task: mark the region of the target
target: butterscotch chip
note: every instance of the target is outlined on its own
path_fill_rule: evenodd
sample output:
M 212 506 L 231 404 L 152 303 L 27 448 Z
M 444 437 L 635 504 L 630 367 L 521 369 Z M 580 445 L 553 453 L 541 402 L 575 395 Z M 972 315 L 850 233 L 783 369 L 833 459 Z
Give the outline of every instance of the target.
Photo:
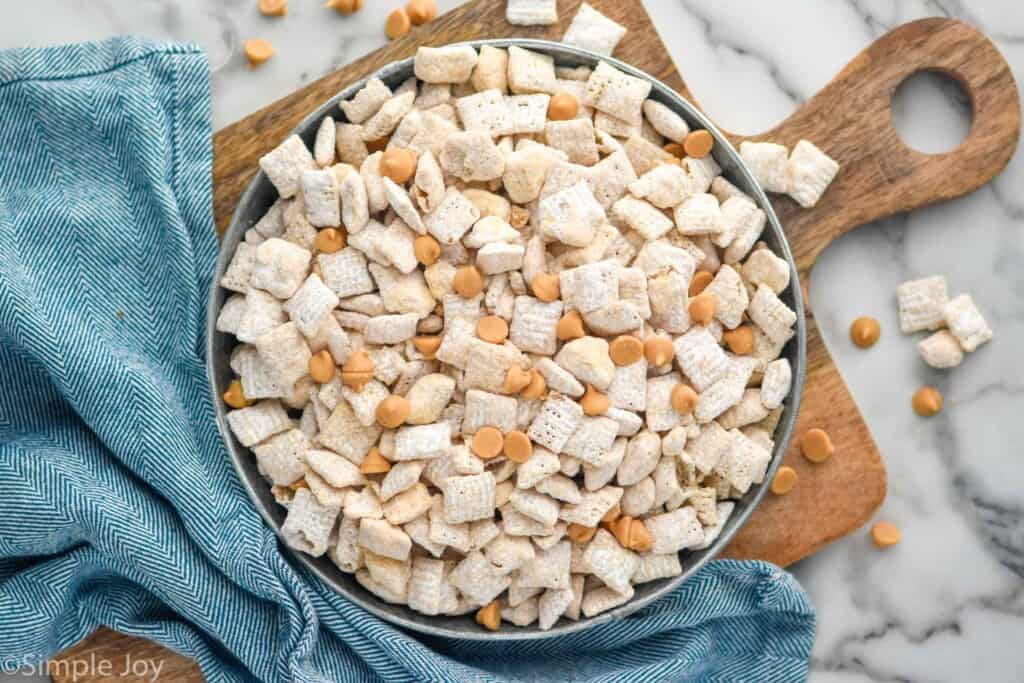
M 608 522 L 608 529 L 615 537 L 621 546 L 628 549 L 630 538 L 630 532 L 633 520 L 632 516 L 622 515 Z
M 628 366 L 640 360 L 644 354 L 644 345 L 642 341 L 635 336 L 627 335 L 620 335 L 611 342 L 609 348 L 609 356 L 616 365 L 621 366 Z
M 276 50 L 270 42 L 262 39 L 247 39 L 244 44 L 244 53 L 249 63 L 249 67 L 254 68 L 267 61 L 275 54 Z
M 328 0 L 325 6 L 335 10 L 344 15 L 349 15 L 363 8 L 364 0 Z
M 810 461 L 816 463 L 821 463 L 828 459 L 834 453 L 834 447 L 828 434 L 824 430 L 817 428 L 813 428 L 804 433 L 801 439 L 801 449 L 804 456 Z
M 530 370 L 531 378 L 529 384 L 522 391 L 520 396 L 526 399 L 535 400 L 542 398 L 546 391 L 547 387 L 545 379 L 535 367 Z
M 433 265 L 439 259 L 441 252 L 441 248 L 439 243 L 432 235 L 420 235 L 415 238 L 413 246 L 414 252 L 418 262 L 426 266 Z
M 670 397 L 671 403 L 675 411 L 682 415 L 688 415 L 692 413 L 696 407 L 698 402 L 698 395 L 693 388 L 685 384 L 678 384 L 672 390 Z
M 693 131 L 686 136 L 683 144 L 686 154 L 691 157 L 700 158 L 707 156 L 712 150 L 714 144 L 714 140 L 710 132 L 703 129 Z
M 597 531 L 597 527 L 590 527 L 575 523 L 570 523 L 567 527 L 567 534 L 570 539 L 578 543 L 587 543 L 593 538 Z
M 875 523 L 871 530 L 871 534 L 872 540 L 877 547 L 882 548 L 889 547 L 896 544 L 900 541 L 901 535 L 899 529 L 893 524 L 889 522 L 883 521 Z
M 232 408 L 239 409 L 253 405 L 253 402 L 247 399 L 244 394 L 242 386 L 240 381 L 236 379 L 231 382 L 228 388 L 223 395 L 223 399 L 226 405 Z
M 621 508 L 619 504 L 615 504 L 601 519 L 601 522 L 610 524 L 621 515 Z
M 414 337 L 413 342 L 414 347 L 427 359 L 434 359 L 443 339 L 439 336 L 421 336 L 419 337 Z
M 682 158 L 685 154 L 685 150 L 682 144 L 676 142 L 672 142 L 667 144 L 663 147 L 664 151 L 665 151 L 677 158 Z
M 497 428 L 490 426 L 485 426 L 478 430 L 473 436 L 471 443 L 471 447 L 474 453 L 479 457 L 486 460 L 492 459 L 502 452 L 504 444 L 504 439 L 501 432 Z
M 497 344 L 503 344 L 508 337 L 509 329 L 507 322 L 499 316 L 485 316 L 478 321 L 476 331 L 479 338 L 490 343 Z
M 670 339 L 663 337 L 656 336 L 650 337 L 644 341 L 644 354 L 649 364 L 654 367 L 662 366 L 670 362 L 674 355 L 674 348 Z
M 564 315 L 559 321 L 556 326 L 556 337 L 562 341 L 569 341 L 575 339 L 581 338 L 586 335 L 582 318 L 578 311 L 572 310 Z
M 385 428 L 392 429 L 396 428 L 403 424 L 409 415 L 411 409 L 409 401 L 402 396 L 390 395 L 378 403 L 375 413 L 378 423 Z
M 943 396 L 936 388 L 929 386 L 924 386 L 914 393 L 912 401 L 912 405 L 915 412 L 919 415 L 925 417 L 930 417 L 935 415 L 941 411 L 943 404 Z
M 396 147 L 386 149 L 380 160 L 380 173 L 384 176 L 389 178 L 397 184 L 402 185 L 408 181 L 414 174 L 417 166 L 417 155 L 409 150 Z
M 385 151 L 390 141 L 390 137 L 386 137 L 366 142 L 368 154 L 373 154 L 379 151 Z
M 507 394 L 517 394 L 525 389 L 531 382 L 533 375 L 517 365 L 512 365 L 507 371 L 503 387 Z
M 535 297 L 542 301 L 550 303 L 558 299 L 560 295 L 560 280 L 558 275 L 542 273 L 533 278 L 530 285 Z
M 771 484 L 771 491 L 777 495 L 784 495 L 790 492 L 796 485 L 798 481 L 798 476 L 796 471 L 790 467 L 786 466 L 781 466 L 777 472 Z
M 410 32 L 411 28 L 411 22 L 409 16 L 404 8 L 397 8 L 388 14 L 385 27 L 386 34 L 389 39 L 394 40 L 404 36 Z
M 507 433 L 504 437 L 504 443 L 503 450 L 508 459 L 519 464 L 525 463 L 532 456 L 533 450 L 532 443 L 527 435 L 521 431 L 515 430 Z
M 327 349 L 323 349 L 309 358 L 308 365 L 309 374 L 314 381 L 321 384 L 329 382 L 334 377 L 336 370 L 336 364 L 331 354 Z
M 548 119 L 555 121 L 565 121 L 574 119 L 577 115 L 579 111 L 579 102 L 573 95 L 566 93 L 559 93 L 551 97 L 548 109 Z
M 456 292 L 464 298 L 470 299 L 480 294 L 483 289 L 483 278 L 479 271 L 473 266 L 469 265 L 459 267 L 453 279 L 453 287 Z
M 688 293 L 690 297 L 695 297 L 705 290 L 708 285 L 713 281 L 714 275 L 708 271 L 697 271 L 693 277 L 689 285 Z
M 874 345 L 880 339 L 880 326 L 877 320 L 871 317 L 866 316 L 855 319 L 851 325 L 849 332 L 851 341 L 857 346 L 861 348 L 868 348 Z
M 723 333 L 723 339 L 731 352 L 737 355 L 748 355 L 753 352 L 754 344 L 754 336 L 752 327 L 748 325 L 742 325 L 733 330 L 728 330 Z
M 314 247 L 318 252 L 328 254 L 337 252 L 346 246 L 346 241 L 345 233 L 338 229 L 334 228 L 326 228 L 319 231 L 314 240 Z
M 636 552 L 646 552 L 650 551 L 653 545 L 653 538 L 646 526 L 640 519 L 632 519 L 627 538 L 627 548 Z
M 372 379 L 375 366 L 373 361 L 365 351 L 357 351 L 349 355 L 342 368 L 342 382 L 347 386 L 357 391 L 361 391 L 366 384 Z
M 303 488 L 308 488 L 308 482 L 304 477 L 289 485 L 289 488 L 293 491 L 297 491 Z
M 580 399 L 579 403 L 586 415 L 595 416 L 604 414 L 610 408 L 610 401 L 608 397 L 594 388 L 592 384 L 587 384 L 585 393 Z
M 434 0 L 410 0 L 407 5 L 406 10 L 412 24 L 418 26 L 433 20 L 437 15 L 438 9 Z
M 390 471 L 391 465 L 380 453 L 378 447 L 373 447 L 366 455 L 359 467 L 361 473 L 366 474 L 378 474 Z
M 258 6 L 260 13 L 266 16 L 283 16 L 287 14 L 287 4 L 286 0 L 259 0 Z
M 500 606 L 496 599 L 476 612 L 476 620 L 478 624 L 491 631 L 498 631 L 501 621 Z
M 692 299 L 689 304 L 688 309 L 691 319 L 696 323 L 706 326 L 713 320 L 717 306 L 717 297 L 713 294 L 709 292 L 702 292 Z

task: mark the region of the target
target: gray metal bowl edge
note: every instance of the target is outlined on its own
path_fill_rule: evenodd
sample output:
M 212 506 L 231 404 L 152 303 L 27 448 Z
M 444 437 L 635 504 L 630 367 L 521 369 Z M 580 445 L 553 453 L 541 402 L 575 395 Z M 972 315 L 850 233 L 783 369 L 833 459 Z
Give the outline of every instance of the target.
M 509 625 L 496 632 L 481 630 L 470 615 L 451 617 L 422 615 L 404 606 L 387 603 L 362 588 L 351 575 L 341 571 L 326 557 L 315 558 L 289 549 L 298 560 L 333 589 L 375 615 L 394 624 L 427 635 L 491 641 L 540 639 L 574 633 L 633 613 L 676 588 L 722 550 L 737 533 L 764 496 L 790 442 L 802 393 L 806 370 L 806 323 L 799 277 L 784 232 L 767 197 L 726 137 L 694 105 L 648 74 L 618 60 L 559 43 L 532 39 L 469 40 L 462 45 L 518 46 L 551 55 L 559 66 L 595 65 L 603 60 L 624 72 L 652 82 L 651 96 L 682 116 L 692 128 L 706 128 L 715 139 L 714 156 L 732 182 L 753 198 L 767 216 L 767 225 L 762 237 L 776 254 L 783 256 L 791 269 L 791 284 L 781 297 L 797 314 L 796 332 L 783 351 L 793 367 L 793 386 L 774 437 L 775 446 L 771 463 L 764 483 L 753 487 L 740 500 L 717 541 L 703 551 L 681 553 L 682 575 L 640 585 L 630 602 L 602 614 L 575 622 L 562 618 L 547 632 L 534 626 L 522 628 Z M 215 330 L 215 322 L 228 293 L 217 285 L 245 231 L 254 224 L 278 196 L 263 172 L 259 171 L 243 193 L 222 243 L 207 307 L 207 370 L 218 427 L 239 476 L 258 511 L 279 536 L 286 510 L 277 505 L 247 448 L 237 442 L 227 425 L 225 404 L 220 398 L 232 378 L 228 360 L 235 338 Z M 329 113 L 341 116 L 337 103 L 350 98 L 374 75 L 393 87 L 413 75 L 413 58 L 390 64 L 338 93 L 306 118 L 293 130 L 311 147 L 318 123 Z

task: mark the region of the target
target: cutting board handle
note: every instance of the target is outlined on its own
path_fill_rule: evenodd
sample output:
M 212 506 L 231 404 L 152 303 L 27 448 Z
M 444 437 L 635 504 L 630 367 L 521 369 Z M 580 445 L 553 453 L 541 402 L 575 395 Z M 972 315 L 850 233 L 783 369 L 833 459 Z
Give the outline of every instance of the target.
M 859 225 L 901 212 L 966 194 L 986 183 L 1008 164 L 1020 136 L 1021 115 L 1018 92 L 1010 67 L 992 42 L 973 27 L 954 19 L 928 18 L 901 25 L 878 39 L 848 64 L 830 83 L 775 129 L 751 138 L 775 141 L 791 147 L 800 139 L 809 139 L 842 164 L 840 172 L 817 206 L 807 211 L 788 198 L 774 200 L 801 270 L 811 265 L 820 251 L 838 236 Z M 970 99 L 974 119 L 967 137 L 958 147 L 946 153 L 924 154 L 905 145 L 892 123 L 892 100 L 897 87 L 910 76 L 924 69 L 945 73 L 960 83 Z

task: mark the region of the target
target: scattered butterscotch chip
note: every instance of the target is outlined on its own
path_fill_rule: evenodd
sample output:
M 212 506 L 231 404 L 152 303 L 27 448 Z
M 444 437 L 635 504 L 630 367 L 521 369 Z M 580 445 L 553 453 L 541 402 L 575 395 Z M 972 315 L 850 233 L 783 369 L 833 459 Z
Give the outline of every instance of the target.
M 262 39 L 247 39 L 244 44 L 244 52 L 249 64 L 250 68 L 255 68 L 268 60 L 275 54 L 276 50 L 270 42 Z
M 803 434 L 801 441 L 801 449 L 804 456 L 810 461 L 816 463 L 821 463 L 828 459 L 834 453 L 834 447 L 828 434 L 824 430 L 817 428 L 812 428 Z
M 550 303 L 558 299 L 560 295 L 560 280 L 558 275 L 553 274 L 541 273 L 534 277 L 530 283 L 530 287 L 534 294 L 534 296 L 542 301 Z
M 579 102 L 573 95 L 566 93 L 558 93 L 551 97 L 548 109 L 548 118 L 553 121 L 565 121 L 574 119 L 577 115 L 579 111 Z
M 620 335 L 613 340 L 609 346 L 609 355 L 612 361 L 618 366 L 627 366 L 637 362 L 644 356 L 644 345 L 642 341 L 635 336 L 627 335 Z
M 476 622 L 485 628 L 491 631 L 496 631 L 500 628 L 501 618 L 500 607 L 498 601 L 496 600 L 478 610 L 476 614 Z
M 432 0 L 410 0 L 405 8 L 412 24 L 418 26 L 433 20 L 437 16 L 438 10 L 436 3 Z
M 699 129 L 689 133 L 684 140 L 683 146 L 686 153 L 689 157 L 700 158 L 705 157 L 712 152 L 714 140 L 710 132 L 704 129 Z
M 420 235 L 415 238 L 413 246 L 415 255 L 419 263 L 428 266 L 432 265 L 436 263 L 441 253 L 441 248 L 439 243 L 432 235 Z
M 266 16 L 285 16 L 287 13 L 287 0 L 259 0 L 258 6 L 260 13 Z
M 506 393 L 513 394 L 517 394 L 527 388 L 533 377 L 531 373 L 523 369 L 517 365 L 512 365 L 507 371 L 503 387 Z
M 930 417 L 935 415 L 941 411 L 943 404 L 943 396 L 935 387 L 929 386 L 924 386 L 914 393 L 912 401 L 912 405 L 915 412 L 919 415 L 925 417 Z
M 556 326 L 556 337 L 562 341 L 568 341 L 586 336 L 583 321 L 580 313 L 576 310 L 572 310 L 565 314 L 559 321 Z
M 621 515 L 621 507 L 619 504 L 615 504 L 601 519 L 600 521 L 604 523 L 611 523 Z
M 404 8 L 397 8 L 388 14 L 385 27 L 387 37 L 392 40 L 402 37 L 409 33 L 411 29 L 411 22 L 409 16 Z
M 532 456 L 533 450 L 532 442 L 526 434 L 521 431 L 515 430 L 507 433 L 504 437 L 504 442 L 503 451 L 507 458 L 513 462 L 520 464 L 524 463 Z
M 790 492 L 796 485 L 798 481 L 798 476 L 796 471 L 790 467 L 786 466 L 781 466 L 777 472 L 771 484 L 771 491 L 777 495 L 784 495 Z
M 483 288 L 483 278 L 479 271 L 473 265 L 465 265 L 458 268 L 453 280 L 453 289 L 462 297 L 468 299 L 472 299 L 482 292 Z
M 653 336 L 644 341 L 644 354 L 649 364 L 653 367 L 659 367 L 671 362 L 674 355 L 674 348 L 671 340 L 665 337 Z
M 409 415 L 411 408 L 409 401 L 405 397 L 394 395 L 390 395 L 378 403 L 375 413 L 378 423 L 385 428 L 392 429 L 396 428 L 403 424 Z
M 685 154 L 685 150 L 682 144 L 676 142 L 672 142 L 664 145 L 663 149 L 670 154 L 678 159 L 683 157 Z
M 223 395 L 223 399 L 226 405 L 232 408 L 239 409 L 253 405 L 252 401 L 248 400 L 245 396 L 240 380 L 236 379 L 230 383 L 228 388 Z
M 361 473 L 366 474 L 379 474 L 388 472 L 391 468 L 391 464 L 381 454 L 377 447 L 372 447 L 364 458 L 359 468 Z
M 419 336 L 413 338 L 413 346 L 427 359 L 434 359 L 443 339 L 439 336 Z
M 674 410 L 681 415 L 687 415 L 692 414 L 698 403 L 698 395 L 694 389 L 688 385 L 680 383 L 673 388 L 670 395 L 670 400 Z
M 535 367 L 530 370 L 530 382 L 520 394 L 520 397 L 531 400 L 536 400 L 542 398 L 546 391 L 547 387 L 545 379 Z
M 310 357 L 308 364 L 308 370 L 311 377 L 314 381 L 321 384 L 329 382 L 334 377 L 336 370 L 336 364 L 331 354 L 327 349 L 323 349 Z
M 496 428 L 492 426 L 486 426 L 481 428 L 472 436 L 471 447 L 474 453 L 482 459 L 488 460 L 494 458 L 502 452 L 504 444 L 504 439 L 502 433 Z
M 871 317 L 866 316 L 855 319 L 851 325 L 849 332 L 851 341 L 857 346 L 861 348 L 868 348 L 874 345 L 880 339 L 880 326 L 877 320 Z
M 570 523 L 567 527 L 566 533 L 570 539 L 578 543 L 587 543 L 593 538 L 597 531 L 597 527 L 590 527 L 575 523 Z
M 477 323 L 476 331 L 479 338 L 490 343 L 497 344 L 503 344 L 507 338 L 509 333 L 509 328 L 507 323 L 502 317 L 492 316 L 483 316 Z
M 369 154 L 373 154 L 379 151 L 385 151 L 390 141 L 390 137 L 386 137 L 366 142 L 367 150 Z
M 713 294 L 709 292 L 702 292 L 689 301 L 688 309 L 691 319 L 696 323 L 706 326 L 713 320 L 717 306 L 717 297 Z
M 343 249 L 346 245 L 346 237 L 344 232 L 336 228 L 324 228 L 319 231 L 314 239 L 314 247 L 318 252 L 327 254 L 334 253 Z
M 690 297 L 695 297 L 705 290 L 708 285 L 712 282 L 714 277 L 712 273 L 708 271 L 697 271 L 693 277 L 689 285 L 688 293 Z
M 416 154 L 410 150 L 396 147 L 392 147 L 385 150 L 380 160 L 380 173 L 384 176 L 389 178 L 397 184 L 403 185 L 413 176 L 416 170 L 418 158 Z
M 342 367 L 342 382 L 347 386 L 357 391 L 361 391 L 364 387 L 373 377 L 375 366 L 374 362 L 365 351 L 357 351 L 350 354 Z
M 749 325 L 742 325 L 733 330 L 726 330 L 723 334 L 723 340 L 731 352 L 737 355 L 749 355 L 754 350 L 754 336 L 752 327 Z
M 328 0 L 325 6 L 328 8 L 333 9 L 344 15 L 349 15 L 363 8 L 364 0 Z
M 610 399 L 590 384 L 587 384 L 585 393 L 580 399 L 579 403 L 582 408 L 584 413 L 589 416 L 597 416 L 606 413 L 610 406 Z
M 877 547 L 884 548 L 892 546 L 896 544 L 900 541 L 901 535 L 899 529 L 890 522 L 883 521 L 875 523 L 871 530 L 871 534 L 872 540 Z

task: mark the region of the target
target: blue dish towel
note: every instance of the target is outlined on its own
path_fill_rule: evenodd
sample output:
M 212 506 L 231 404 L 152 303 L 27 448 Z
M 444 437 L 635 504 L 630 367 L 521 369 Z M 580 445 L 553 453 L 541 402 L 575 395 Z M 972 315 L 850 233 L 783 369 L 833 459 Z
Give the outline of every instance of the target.
M 714 562 L 673 594 L 633 616 L 574 635 L 540 642 L 496 644 L 425 638 L 398 630 L 342 599 L 291 559 L 251 505 L 218 438 L 204 370 L 204 310 L 217 248 L 211 209 L 211 123 L 207 63 L 198 48 L 119 37 L 102 43 L 0 52 L 0 666 L 42 660 L 86 637 L 100 625 L 156 641 L 197 660 L 209 680 L 320 681 L 429 680 L 520 681 L 803 680 L 816 623 L 808 598 L 788 573 L 762 562 Z

